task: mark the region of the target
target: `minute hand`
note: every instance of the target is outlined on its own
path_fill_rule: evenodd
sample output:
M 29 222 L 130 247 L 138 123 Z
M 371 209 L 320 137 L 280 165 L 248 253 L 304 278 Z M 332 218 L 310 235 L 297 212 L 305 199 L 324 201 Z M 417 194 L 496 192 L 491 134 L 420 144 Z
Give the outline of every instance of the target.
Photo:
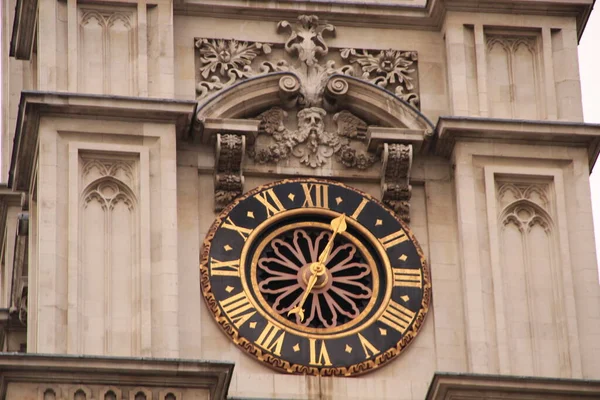
M 333 245 L 334 240 L 337 234 L 343 232 L 347 229 L 347 225 L 345 220 L 346 216 L 343 214 L 336 218 L 331 221 L 330 226 L 332 228 L 333 232 L 325 248 L 318 258 L 318 263 L 325 265 L 325 263 L 331 252 Z

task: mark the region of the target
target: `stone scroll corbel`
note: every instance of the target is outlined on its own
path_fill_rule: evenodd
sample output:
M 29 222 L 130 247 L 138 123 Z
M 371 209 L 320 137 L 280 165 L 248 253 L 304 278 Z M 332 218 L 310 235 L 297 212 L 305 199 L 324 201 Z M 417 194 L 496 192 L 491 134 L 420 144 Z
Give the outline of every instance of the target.
M 398 128 L 369 127 L 367 133 L 369 151 L 375 151 L 381 154 L 382 165 L 381 172 L 381 183 L 382 201 L 396 212 L 404 222 L 410 223 L 410 202 L 412 191 L 410 183 L 410 175 L 414 150 L 418 151 L 423 143 L 424 131 Z
M 214 192 L 215 200 L 215 210 L 219 211 L 223 209 L 237 197 L 242 194 L 244 185 L 243 166 L 247 143 L 253 143 L 258 129 L 259 121 L 232 119 L 206 119 L 204 123 L 204 132 L 207 141 L 214 140 L 215 146 Z
M 382 151 L 382 166 L 381 179 L 382 201 L 396 212 L 404 222 L 410 223 L 410 200 L 412 193 L 412 188 L 410 184 L 410 172 L 412 164 L 413 148 L 411 144 L 388 143 L 384 143 Z
M 244 178 L 242 172 L 242 165 L 245 153 L 246 140 L 245 136 L 237 134 L 224 134 L 218 133 L 216 137 L 215 149 L 216 151 L 214 183 L 215 187 L 215 210 L 219 211 L 223 209 L 237 197 L 243 193 Z

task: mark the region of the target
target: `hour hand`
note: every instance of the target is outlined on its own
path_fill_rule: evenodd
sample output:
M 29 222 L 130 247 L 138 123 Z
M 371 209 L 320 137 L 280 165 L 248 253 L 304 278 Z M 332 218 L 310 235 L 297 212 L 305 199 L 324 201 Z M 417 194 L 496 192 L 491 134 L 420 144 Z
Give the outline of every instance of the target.
M 290 310 L 287 315 L 298 314 L 301 322 L 304 320 L 304 309 L 302 308 L 309 294 L 313 288 L 317 281 L 318 274 L 324 266 L 323 266 L 318 263 L 313 263 L 311 266 L 311 270 L 312 274 L 308 282 L 307 287 L 300 301 L 297 306 Z
M 298 314 L 298 317 L 299 315 L 301 323 L 304 319 L 304 309 L 299 306 L 297 306 L 292 309 L 288 311 L 288 316 L 292 314 Z

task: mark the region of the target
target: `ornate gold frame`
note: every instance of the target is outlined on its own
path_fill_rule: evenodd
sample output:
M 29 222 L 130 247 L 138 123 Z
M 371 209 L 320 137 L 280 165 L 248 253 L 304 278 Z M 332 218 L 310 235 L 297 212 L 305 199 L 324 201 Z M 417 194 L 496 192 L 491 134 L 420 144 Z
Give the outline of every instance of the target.
M 294 178 L 269 183 L 255 188 L 236 199 L 218 214 L 209 230 L 204 240 L 200 258 L 201 287 L 204 300 L 219 326 L 227 336 L 247 353 L 275 370 L 290 373 L 327 376 L 346 376 L 363 374 L 389 362 L 401 354 L 417 335 L 422 326 L 428 311 L 431 299 L 431 288 L 430 273 L 423 252 L 410 228 L 392 211 L 376 198 L 362 191 L 339 182 L 329 180 L 313 178 Z M 235 326 L 231 325 L 222 312 L 212 291 L 208 266 L 210 255 L 211 242 L 220 226 L 231 210 L 242 201 L 264 190 L 286 183 L 303 182 L 337 185 L 353 191 L 386 209 L 397 221 L 402 227 L 414 245 L 419 256 L 422 268 L 423 290 L 423 296 L 420 309 L 414 319 L 410 330 L 406 331 L 400 341 L 393 347 L 380 354 L 373 360 L 368 360 L 346 367 L 328 367 L 320 368 L 297 364 L 293 364 L 283 359 L 265 352 L 259 347 L 245 338 L 240 336 Z

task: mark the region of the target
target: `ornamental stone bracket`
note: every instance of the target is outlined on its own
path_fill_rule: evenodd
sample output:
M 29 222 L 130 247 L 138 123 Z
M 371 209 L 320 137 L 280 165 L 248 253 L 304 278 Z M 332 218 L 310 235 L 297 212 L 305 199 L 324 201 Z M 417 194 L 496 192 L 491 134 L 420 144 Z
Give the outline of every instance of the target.
M 369 144 L 369 149 L 374 150 L 381 155 L 381 189 L 382 201 L 396 212 L 405 223 L 410 223 L 410 201 L 412 193 L 412 187 L 409 182 L 413 156 L 413 151 L 420 151 L 424 135 L 422 131 L 392 128 L 370 127 L 367 133 Z
M 209 135 L 214 132 L 215 148 L 216 155 L 215 160 L 214 187 L 215 211 L 221 210 L 243 192 L 244 179 L 243 172 L 243 164 L 246 151 L 246 142 L 253 143 L 259 123 L 255 121 L 228 119 L 213 119 L 208 121 L 205 127 L 205 132 Z

